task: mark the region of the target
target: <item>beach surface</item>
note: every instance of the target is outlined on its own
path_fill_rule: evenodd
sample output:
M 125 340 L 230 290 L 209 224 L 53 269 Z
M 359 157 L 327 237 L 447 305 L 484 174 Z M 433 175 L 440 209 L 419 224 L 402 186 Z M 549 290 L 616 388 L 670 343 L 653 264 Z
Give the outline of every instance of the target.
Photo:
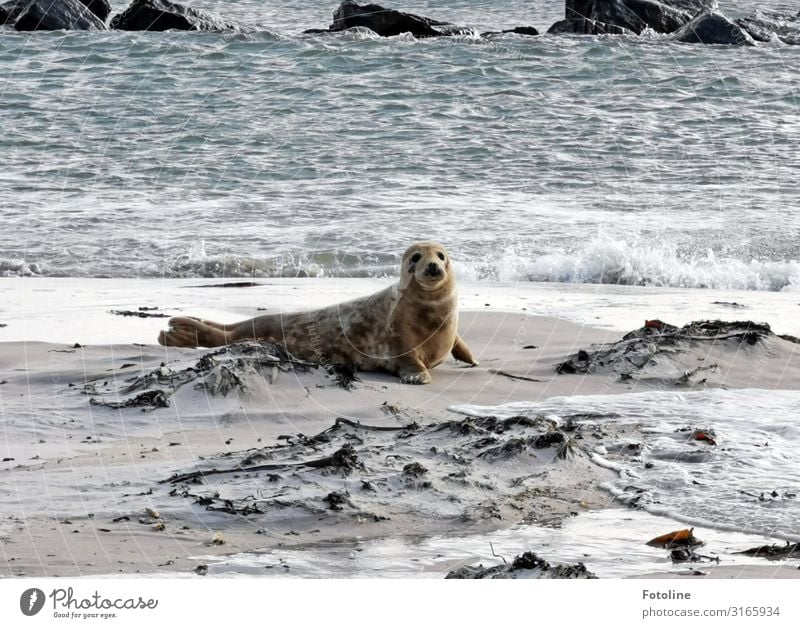
M 530 550 L 553 562 L 582 562 L 603 578 L 698 572 L 714 577 L 799 577 L 797 557 L 777 562 L 735 554 L 753 546 L 798 541 L 798 478 L 791 445 L 800 443 L 795 401 L 800 384 L 800 355 L 797 294 L 545 284 L 462 284 L 460 332 L 481 362 L 470 369 L 451 360 L 435 369 L 429 386 L 406 386 L 387 374 L 359 373 L 355 380 L 289 359 L 272 345 L 241 345 L 228 350 L 163 348 L 154 341 L 170 315 L 195 315 L 226 322 L 263 313 L 316 307 L 373 292 L 389 283 L 381 279 L 269 280 L 233 285 L 214 280 L 179 280 L 0 278 L 0 478 L 0 576 L 70 576 L 115 574 L 440 577 L 463 565 L 493 564 Z M 557 366 L 587 350 L 611 343 L 655 318 L 680 326 L 699 319 L 769 322 L 773 331 L 750 342 L 746 336 L 682 341 L 631 374 L 609 363 L 577 373 L 557 372 Z M 726 409 L 759 402 L 767 390 L 773 403 L 776 429 L 769 453 L 755 442 L 770 425 L 750 425 L 737 415 L 735 438 L 754 442 L 737 450 L 733 436 L 716 427 L 717 445 L 680 431 L 664 417 L 641 409 L 658 405 L 693 421 L 683 407 L 703 407 L 692 429 L 724 424 Z M 668 551 L 644 545 L 650 538 L 691 524 L 707 544 L 698 552 L 720 563 L 674 564 Z M 724 493 L 710 466 L 734 464 L 734 456 L 746 456 L 762 494 L 734 473 L 737 492 Z M 702 481 L 725 513 L 749 512 L 748 526 L 711 520 L 697 500 L 682 501 Z M 658 486 L 652 468 L 684 476 L 685 485 Z

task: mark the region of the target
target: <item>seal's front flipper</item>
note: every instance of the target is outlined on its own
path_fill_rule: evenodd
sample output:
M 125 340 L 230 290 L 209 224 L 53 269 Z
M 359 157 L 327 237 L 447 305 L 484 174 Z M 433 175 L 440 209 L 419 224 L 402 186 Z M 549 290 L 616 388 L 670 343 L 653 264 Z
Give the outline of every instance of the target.
M 430 383 L 432 379 L 431 375 L 427 368 L 418 360 L 409 360 L 409 362 L 398 369 L 397 375 L 401 378 L 401 383 L 407 384 L 422 385 Z
M 471 351 L 462 338 L 457 335 L 454 345 L 452 349 L 452 354 L 455 359 L 475 366 L 479 364 L 478 360 L 473 355 Z
M 401 383 L 407 384 L 420 385 L 429 384 L 432 380 L 432 378 L 429 371 L 426 370 L 407 374 L 401 376 Z

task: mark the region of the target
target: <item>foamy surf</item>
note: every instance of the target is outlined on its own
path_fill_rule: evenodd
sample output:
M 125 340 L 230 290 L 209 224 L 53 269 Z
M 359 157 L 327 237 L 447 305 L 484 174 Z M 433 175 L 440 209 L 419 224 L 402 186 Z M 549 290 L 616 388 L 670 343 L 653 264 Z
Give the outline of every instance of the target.
M 631 241 L 600 236 L 578 248 L 537 254 L 526 254 L 524 247 L 517 247 L 502 254 L 497 261 L 466 264 L 462 274 L 474 280 L 527 281 L 544 282 L 603 284 L 710 289 L 776 291 L 800 291 L 800 264 L 797 260 L 771 261 L 716 255 L 712 250 L 691 254 L 682 253 L 676 245 L 658 240 L 654 241 L 640 240 Z
M 473 282 L 528 282 L 611 285 L 776 292 L 800 292 L 800 260 L 764 260 L 720 255 L 711 250 L 686 254 L 676 245 L 659 240 L 626 240 L 599 236 L 578 248 L 542 249 L 534 243 L 510 245 L 499 251 L 473 244 L 454 245 L 452 250 L 460 279 Z M 397 253 L 373 248 L 363 252 L 354 248 L 306 250 L 290 245 L 277 256 L 262 253 L 246 255 L 232 251 L 224 252 L 202 240 L 182 250 L 154 259 L 106 257 L 96 256 L 88 260 L 65 261 L 62 256 L 55 265 L 51 260 L 0 259 L 0 276 L 215 278 L 294 278 L 314 277 L 343 278 L 383 278 L 397 275 Z

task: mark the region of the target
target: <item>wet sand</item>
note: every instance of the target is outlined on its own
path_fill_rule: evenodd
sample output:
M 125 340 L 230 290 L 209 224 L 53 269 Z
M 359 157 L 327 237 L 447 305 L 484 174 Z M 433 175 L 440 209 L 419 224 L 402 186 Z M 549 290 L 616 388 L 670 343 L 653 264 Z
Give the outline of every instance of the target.
M 0 343 L 1 459 L 0 576 L 65 576 L 115 574 L 193 574 L 212 558 L 284 548 L 313 549 L 319 544 L 443 535 L 478 535 L 520 524 L 557 526 L 562 519 L 613 505 L 612 496 L 600 486 L 614 471 L 595 464 L 590 450 L 605 439 L 620 439 L 637 426 L 607 426 L 587 438 L 544 416 L 502 421 L 465 416 L 447 409 L 460 404 L 488 405 L 561 396 L 611 394 L 677 387 L 681 369 L 709 355 L 707 346 L 696 348 L 698 356 L 683 353 L 675 368 L 631 380 L 605 369 L 579 374 L 556 374 L 556 365 L 592 345 L 620 340 L 619 329 L 594 327 L 549 316 L 530 316 L 527 311 L 464 310 L 460 330 L 482 364 L 470 369 L 451 361 L 434 369 L 431 386 L 405 386 L 389 375 L 362 372 L 349 388 L 323 369 L 290 363 L 275 348 L 245 345 L 230 351 L 167 349 L 151 343 L 84 344 L 78 329 L 70 336 L 62 303 L 52 318 L 64 343 L 11 340 Z M 721 366 L 704 386 L 787 388 L 800 386 L 800 354 L 792 342 L 772 337 L 761 348 L 754 372 L 754 353 L 715 343 L 712 359 Z M 163 319 L 112 316 L 110 309 L 137 309 L 130 303 L 106 302 L 91 307 L 81 304 L 87 320 L 108 328 L 116 340 L 126 332 L 136 340 L 165 324 Z M 47 313 L 8 309 L 0 314 L 5 339 L 24 317 L 26 330 L 48 325 Z M 161 291 L 157 312 L 177 313 L 193 305 L 185 296 L 172 308 Z M 256 311 L 240 302 L 227 313 L 227 321 Z M 736 566 L 738 577 L 768 577 L 754 558 L 756 572 Z M 151 308 L 156 298 L 140 285 L 136 302 Z M 273 303 L 286 285 L 273 289 Z M 780 577 L 795 577 L 788 566 Z

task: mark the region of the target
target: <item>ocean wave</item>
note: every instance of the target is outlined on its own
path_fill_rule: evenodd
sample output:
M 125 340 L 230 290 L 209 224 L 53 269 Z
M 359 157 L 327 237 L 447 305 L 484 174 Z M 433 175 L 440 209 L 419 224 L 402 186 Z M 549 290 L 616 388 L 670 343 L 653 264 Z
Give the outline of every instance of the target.
M 783 292 L 800 292 L 800 261 L 744 259 L 716 254 L 711 250 L 693 255 L 684 254 L 674 245 L 636 240 L 630 241 L 599 237 L 582 246 L 566 250 L 530 251 L 523 246 L 508 247 L 498 255 L 494 246 L 489 250 L 454 247 L 454 257 L 458 259 L 457 274 L 462 281 L 479 282 L 529 282 L 626 285 L 633 286 Z M 349 251 L 326 250 L 313 252 L 291 251 L 275 256 L 207 253 L 203 242 L 166 259 L 145 261 L 133 259 L 126 262 L 115 257 L 112 264 L 97 258 L 91 263 L 82 265 L 76 260 L 66 267 L 43 260 L 0 259 L 0 276 L 156 277 L 161 278 L 296 278 L 300 277 L 371 278 L 394 277 L 398 272 L 398 261 L 395 255 L 381 253 L 359 254 Z
M 0 277 L 25 276 L 38 276 L 46 274 L 39 263 L 29 263 L 23 260 L 15 259 L 0 259 Z
M 533 256 L 527 256 L 516 251 L 508 251 L 494 264 L 479 263 L 465 266 L 462 276 L 472 280 L 492 279 L 500 281 L 522 281 L 578 283 L 713 289 L 772 291 L 800 291 L 800 264 L 797 260 L 779 261 L 719 257 L 711 250 L 691 257 L 680 253 L 676 246 L 661 243 L 656 245 L 643 242 L 630 243 L 626 241 L 598 238 L 579 249 L 568 252 L 554 252 Z

